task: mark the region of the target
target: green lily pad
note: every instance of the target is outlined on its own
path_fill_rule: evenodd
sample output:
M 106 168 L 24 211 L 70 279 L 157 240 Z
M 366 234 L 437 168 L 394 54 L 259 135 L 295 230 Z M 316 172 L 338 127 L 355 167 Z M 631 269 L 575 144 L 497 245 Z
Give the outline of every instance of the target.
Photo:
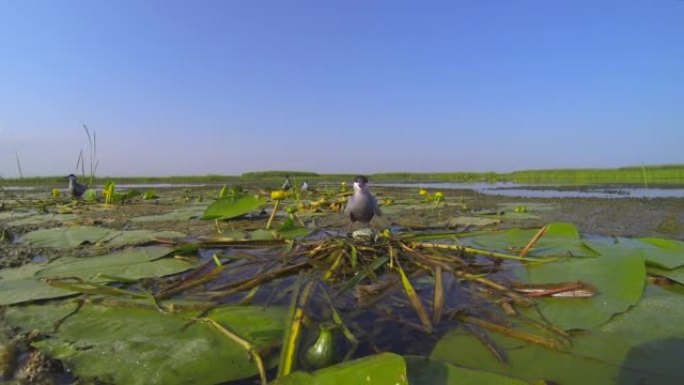
M 127 231 L 114 232 L 102 239 L 101 242 L 106 242 L 108 247 L 115 248 L 128 245 L 135 245 L 153 242 L 159 239 L 177 239 L 186 237 L 186 235 L 182 233 L 174 231 L 135 230 L 125 230 Z
M 659 252 L 645 252 L 646 256 L 646 261 L 654 266 L 663 267 L 667 269 L 674 269 L 684 266 L 684 242 L 676 240 L 663 239 L 657 238 L 639 238 L 640 241 L 646 244 L 657 248 Z
M 39 278 L 76 277 L 86 280 L 96 279 L 99 275 L 114 276 L 133 280 L 148 277 L 159 277 L 179 273 L 196 267 L 197 263 L 191 262 L 185 259 L 165 258 L 175 250 L 167 247 L 149 247 L 138 249 L 130 249 L 110 254 L 86 258 L 64 257 L 50 263 L 34 275 Z
M 484 227 L 502 223 L 502 220 L 497 218 L 475 217 L 460 216 L 451 218 L 445 221 L 435 223 L 435 227 L 445 227 L 449 228 L 460 227 Z
M 563 261 L 538 265 L 532 265 L 527 268 L 528 282 L 535 284 L 542 284 L 579 281 L 589 284 L 598 290 L 598 294 L 592 298 L 539 298 L 537 307 L 548 321 L 564 330 L 577 329 L 589 329 L 609 321 L 615 314 L 624 312 L 640 300 L 645 282 L 645 266 L 642 258 L 638 256 L 623 257 L 606 255 L 598 258 L 569 258 Z
M 311 230 L 305 227 L 299 226 L 292 218 L 288 218 L 278 229 L 278 234 L 281 238 L 290 239 L 306 236 L 310 234 Z
M 667 278 L 680 284 L 684 286 L 684 268 L 675 269 L 673 270 L 669 270 L 650 266 L 646 268 L 649 274 Z
M 68 318 L 63 318 L 76 309 L 77 304 L 68 302 L 50 305 L 9 308 L 6 314 L 6 322 L 25 331 L 37 329 L 49 337 L 33 345 L 50 356 L 61 360 L 79 377 L 97 379 L 106 383 L 129 384 L 209 384 L 220 383 L 254 376 L 257 372 L 256 366 L 245 349 L 208 322 L 191 322 L 200 312 L 176 305 L 173 312 L 162 313 L 156 307 L 133 301 L 123 301 L 107 305 L 87 303 Z M 282 338 L 286 309 L 274 307 L 244 307 L 222 307 L 212 310 L 206 317 L 250 342 L 258 350 L 271 346 Z M 269 369 L 277 363 L 277 354 L 264 357 L 264 363 Z M 54 322 L 64 319 L 58 330 L 54 332 Z
M 33 215 L 37 212 L 36 211 L 31 209 L 15 209 L 15 210 L 3 212 L 0 212 L 0 221 L 5 220 L 15 220 L 21 218 L 22 218 Z
M 206 208 L 205 204 L 200 206 L 194 206 L 182 208 L 173 211 L 169 213 L 163 214 L 154 215 L 142 216 L 131 218 L 131 222 L 145 222 L 168 221 L 180 221 L 192 219 L 201 217 Z
M 74 221 L 78 219 L 78 216 L 73 214 L 41 214 L 39 215 L 34 215 L 22 218 L 9 222 L 7 226 L 12 227 L 34 225 L 39 225 L 51 222 L 57 222 L 62 223 Z
M 431 358 L 445 361 L 460 366 L 497 373 L 531 382 L 543 379 L 566 385 L 641 384 L 646 383 L 661 384 L 681 382 L 681 357 L 684 352 L 684 325 L 680 322 L 684 314 L 684 296 L 668 292 L 655 286 L 649 286 L 642 300 L 630 311 L 617 316 L 611 321 L 592 331 L 579 333 L 572 337 L 572 345 L 564 351 L 551 349 L 495 333 L 490 334 L 491 340 L 506 357 L 507 363 L 499 362 L 492 353 L 478 338 L 461 330 L 452 332 L 439 341 L 433 350 Z
M 498 374 L 455 366 L 448 363 L 433 360 L 428 357 L 409 356 L 405 358 L 407 365 L 408 376 L 410 385 L 528 385 L 523 381 Z
M 266 202 L 264 198 L 252 195 L 244 195 L 240 196 L 227 196 L 218 200 L 209 206 L 203 214 L 202 219 L 228 219 L 240 216 L 256 210 Z
M 274 382 L 273 385 L 328 385 L 351 384 L 396 385 L 407 385 L 409 384 L 406 372 L 406 365 L 404 360 L 401 356 L 391 353 L 382 353 L 346 362 L 316 371 L 310 374 L 302 372 L 296 372 L 279 380 Z
M 97 201 L 98 197 L 96 189 L 90 188 L 83 193 L 82 199 L 88 202 L 92 202 Z
M 24 235 L 23 240 L 35 246 L 45 246 L 57 248 L 74 248 L 86 243 L 94 244 L 100 241 L 113 232 L 113 230 L 98 227 L 86 226 L 76 226 L 72 227 L 64 227 L 32 231 Z
M 635 255 L 642 256 L 648 265 L 664 269 L 672 270 L 680 267 L 684 267 L 684 242 L 673 240 L 654 238 L 647 238 L 633 239 L 620 237 L 614 239 L 596 240 L 591 242 L 587 242 L 591 248 L 603 254 L 623 255 L 624 256 Z
M 44 268 L 45 264 L 27 264 L 17 268 L 7 268 L 0 270 L 0 291 L 2 294 L 0 297 L 0 306 L 9 305 L 24 302 L 43 299 L 56 298 L 78 294 L 68 290 L 53 287 L 33 277 L 35 273 Z
M 587 243 L 580 238 L 577 228 L 572 224 L 559 222 L 549 224 L 545 233 L 536 243 L 528 256 L 561 256 L 594 257 L 600 254 L 587 245 Z M 526 246 L 539 230 L 532 229 L 522 229 L 514 228 L 501 233 L 476 236 L 466 240 L 462 241 L 462 243 L 499 251 L 508 252 L 520 250 Z

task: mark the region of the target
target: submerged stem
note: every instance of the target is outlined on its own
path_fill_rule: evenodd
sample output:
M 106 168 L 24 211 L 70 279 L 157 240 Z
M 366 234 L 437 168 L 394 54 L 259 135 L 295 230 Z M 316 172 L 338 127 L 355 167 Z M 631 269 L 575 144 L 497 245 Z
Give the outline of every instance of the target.
M 259 374 L 262 385 L 266 385 L 267 381 L 264 364 L 256 348 L 251 343 L 217 322 L 210 318 L 200 318 L 199 321 L 206 322 L 213 326 L 226 336 L 246 350 L 253 358 Z

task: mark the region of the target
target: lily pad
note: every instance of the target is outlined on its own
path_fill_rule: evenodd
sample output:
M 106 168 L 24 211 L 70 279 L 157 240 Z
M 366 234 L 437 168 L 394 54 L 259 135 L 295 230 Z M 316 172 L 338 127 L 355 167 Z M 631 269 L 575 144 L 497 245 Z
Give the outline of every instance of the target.
M 664 269 L 672 270 L 680 267 L 684 267 L 684 242 L 673 240 L 654 238 L 646 238 L 634 239 L 619 237 L 617 238 L 608 238 L 601 240 L 596 240 L 587 243 L 591 248 L 603 254 L 623 255 L 624 256 L 635 255 L 642 256 L 648 265 Z
M 135 245 L 153 242 L 160 239 L 177 239 L 186 237 L 186 235 L 182 233 L 174 231 L 135 230 L 125 230 L 127 231 L 114 232 L 104 238 L 101 242 L 106 242 L 108 247 L 112 247 L 115 248 L 127 245 Z
M 275 382 L 273 385 L 328 385 L 351 384 L 396 385 L 407 385 L 409 384 L 406 372 L 406 365 L 404 360 L 401 356 L 391 353 L 381 353 L 332 366 L 309 374 L 302 372 L 296 372 Z
M 45 246 L 57 248 L 74 248 L 86 243 L 94 244 L 100 241 L 114 231 L 100 227 L 84 226 L 75 226 L 73 227 L 64 227 L 32 231 L 24 235 L 23 240 L 35 246 Z
M 36 277 L 41 278 L 70 277 L 77 277 L 86 280 L 96 279 L 99 275 L 114 276 L 132 280 L 148 277 L 160 277 L 185 271 L 194 268 L 198 264 L 184 259 L 164 258 L 175 250 L 167 247 L 149 247 L 138 249 L 130 249 L 106 255 L 86 258 L 65 257 L 52 262 L 36 273 Z
M 62 297 L 77 294 L 71 291 L 53 287 L 39 280 L 34 277 L 35 273 L 44 268 L 44 264 L 27 264 L 17 268 L 7 268 L 0 270 L 0 291 L 2 294 L 0 297 L 0 306 L 8 305 L 36 300 Z
M 15 220 L 21 218 L 22 218 L 33 215 L 37 212 L 36 211 L 31 209 L 15 209 L 15 210 L 3 212 L 0 212 L 0 220 Z
M 39 225 L 51 222 L 57 222 L 62 223 L 74 221 L 78 219 L 78 216 L 73 214 L 41 214 L 39 215 L 34 215 L 22 218 L 9 222 L 7 226 L 12 227 L 34 225 Z
M 491 340 L 506 357 L 507 363 L 499 362 L 485 345 L 473 335 L 460 330 L 448 333 L 435 347 L 430 357 L 457 365 L 497 373 L 531 382 L 543 379 L 566 385 L 594 384 L 599 385 L 608 384 L 681 383 L 681 357 L 684 352 L 684 325 L 680 322 L 684 314 L 684 296 L 671 293 L 654 286 L 649 286 L 642 300 L 630 311 L 617 316 L 614 320 L 592 331 L 573 335 L 572 345 L 565 351 L 551 349 L 495 333 L 490 334 Z
M 650 266 L 646 268 L 648 273 L 654 275 L 667 278 L 680 284 L 684 286 L 684 268 L 675 269 L 673 270 L 669 270 Z
M 594 257 L 600 255 L 595 250 L 587 246 L 586 242 L 580 238 L 578 230 L 573 224 L 559 222 L 549 224 L 545 233 L 536 243 L 529 256 L 561 256 Z M 492 234 L 477 236 L 467 240 L 463 240 L 464 244 L 471 244 L 480 247 L 484 247 L 488 249 L 508 252 L 520 250 L 526 246 L 539 230 L 532 229 L 521 229 L 515 228 L 496 234 Z
M 435 223 L 435 227 L 445 227 L 449 228 L 460 227 L 484 227 L 502 223 L 502 220 L 497 218 L 477 217 L 472 217 L 460 216 L 451 218 L 445 221 Z
M 6 314 L 6 322 L 27 331 L 36 329 L 49 337 L 33 345 L 50 356 L 61 360 L 77 375 L 84 378 L 95 378 L 106 383 L 129 384 L 161 384 L 220 383 L 254 376 L 257 372 L 256 366 L 247 351 L 211 323 L 199 321 L 191 322 L 200 312 L 181 306 L 174 306 L 175 311 L 163 313 L 153 306 L 131 301 L 122 301 L 108 305 L 87 303 L 72 315 L 65 319 L 68 314 L 76 309 L 77 304 L 68 302 L 50 305 L 9 308 Z M 250 342 L 258 350 L 272 345 L 281 339 L 287 310 L 276 307 L 244 307 L 222 307 L 212 310 L 206 317 Z M 264 364 L 269 368 L 277 364 L 277 355 L 264 357 Z M 63 320 L 58 330 L 54 332 L 54 323 L 59 320 Z
M 278 235 L 283 238 L 290 239 L 306 236 L 311 233 L 311 230 L 305 227 L 299 226 L 292 218 L 288 218 L 278 229 Z
M 202 219 L 228 219 L 244 215 L 255 210 L 264 204 L 267 201 L 262 197 L 251 195 L 243 195 L 241 196 L 227 196 L 218 200 L 209 206 L 203 214 Z
M 183 208 L 181 208 L 165 214 L 142 216 L 131 218 L 131 222 L 145 222 L 168 221 L 180 221 L 192 219 L 201 217 L 206 208 L 205 204 L 200 206 L 194 206 Z
M 498 374 L 459 367 L 446 363 L 430 359 L 429 357 L 410 356 L 405 358 L 407 365 L 408 376 L 410 385 L 528 385 L 523 381 Z
M 638 256 L 625 257 L 605 255 L 597 258 L 569 258 L 563 261 L 527 267 L 528 283 L 543 284 L 564 282 L 581 281 L 595 287 L 599 292 L 594 298 L 539 298 L 538 303 L 538 308 L 547 320 L 553 324 L 565 330 L 576 329 L 589 329 L 609 321 L 614 315 L 625 311 L 638 302 L 641 297 L 645 281 L 645 266 L 642 258 Z

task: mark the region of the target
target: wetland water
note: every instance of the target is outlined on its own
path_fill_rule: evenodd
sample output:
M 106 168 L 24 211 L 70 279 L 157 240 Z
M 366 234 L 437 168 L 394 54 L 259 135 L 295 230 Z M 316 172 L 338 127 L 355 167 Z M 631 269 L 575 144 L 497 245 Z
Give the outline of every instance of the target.
M 527 198 L 684 198 L 684 188 L 679 187 L 671 188 L 654 187 L 650 188 L 617 185 L 583 186 L 534 185 L 525 185 L 513 183 L 399 183 L 384 184 L 375 184 L 379 186 L 416 188 L 445 189 L 469 189 L 483 194 Z
M 652 284 L 642 290 L 647 277 L 642 257 L 666 267 L 648 272 L 680 279 L 680 244 L 684 237 L 684 200 L 678 198 L 632 199 L 512 197 L 488 194 L 468 184 L 423 184 L 431 197 L 441 189 L 445 198 L 439 205 L 418 195 L 417 184 L 372 186 L 383 205 L 384 216 L 373 220 L 370 227 L 396 229 L 391 237 L 371 245 L 353 243 L 346 235 L 348 220 L 333 203 L 347 200 L 339 191 L 311 193 L 297 212 L 307 228 L 299 229 L 282 208 L 275 220 L 276 235 L 304 229 L 293 243 L 273 238 L 274 233 L 264 231 L 268 215 L 245 216 L 219 222 L 198 218 L 217 202 L 219 186 L 170 185 L 154 200 L 133 199 L 119 205 L 48 198 L 50 185 L 27 191 L 0 190 L 0 226 L 7 230 L 0 245 L 0 284 L 6 304 L 5 330 L 42 331 L 41 341 L 28 341 L 29 335 L 0 335 L 0 344 L 22 346 L 21 354 L 38 354 L 37 346 L 46 356 L 60 358 L 70 373 L 114 383 L 149 383 L 159 375 L 167 376 L 165 383 L 254 383 L 256 372 L 247 355 L 210 326 L 187 321 L 197 317 L 180 305 L 193 303 L 205 311 L 202 320 L 218 320 L 251 339 L 273 366 L 276 361 L 285 318 L 296 298 L 309 319 L 299 338 L 301 351 L 305 353 L 334 309 L 360 343 L 349 342 L 337 331 L 339 354 L 373 358 L 376 351 L 389 351 L 411 356 L 420 355 L 483 370 L 486 377 L 497 359 L 483 346 L 480 333 L 491 349 L 512 344 L 505 337 L 483 327 L 506 318 L 497 305 L 514 297 L 491 290 L 463 274 L 475 274 L 508 285 L 519 262 L 505 262 L 437 247 L 452 242 L 451 233 L 473 232 L 459 239 L 460 245 L 516 254 L 544 224 L 556 223 L 530 254 L 535 258 L 564 256 L 563 264 L 529 265 L 530 282 L 574 283 L 580 280 L 596 288 L 594 299 L 540 299 L 544 314 L 567 330 L 589 330 L 571 335 L 578 346 L 611 344 L 614 356 L 598 348 L 555 356 L 555 350 L 512 341 L 546 362 L 533 364 L 548 371 L 531 375 L 519 364 L 503 374 L 532 381 L 542 376 L 565 384 L 610 383 L 622 366 L 629 350 L 644 363 L 644 350 L 653 358 L 642 365 L 679 384 L 678 364 L 661 370 L 659 364 L 665 357 L 675 357 L 682 344 L 678 342 L 656 354 L 638 345 L 681 333 L 681 296 Z M 615 336 L 601 325 L 627 312 L 627 325 L 649 324 L 648 311 L 657 307 L 670 309 L 656 328 L 641 327 Z M 89 293 L 94 300 L 74 313 L 74 300 L 43 297 L 46 290 L 57 290 L 41 277 L 52 277 L 52 283 Z M 116 294 L 137 295 L 143 290 L 172 305 L 164 311 L 107 293 L 112 287 L 123 290 Z M 587 378 L 588 369 L 567 371 L 569 358 L 585 362 L 584 356 L 612 362 Z M 80 276 L 88 285 L 101 274 L 117 279 L 112 286 L 74 286 L 73 276 Z M 166 353 L 184 346 L 203 348 L 189 356 Z M 179 259 L 173 248 L 192 244 L 198 246 Z M 425 263 L 444 268 L 440 285 Z M 410 236 L 438 236 L 449 236 L 436 244 Z M 435 308 L 437 287 L 441 287 L 441 312 Z M 445 385 L 431 380 L 409 382 L 414 385 Z M 517 363 L 521 349 L 507 351 Z M 294 198 L 286 198 L 282 206 L 296 206 Z M 304 358 L 297 358 L 298 369 L 307 369 Z M 263 201 L 266 212 L 272 210 L 275 202 Z M 409 290 L 401 277 L 405 274 L 413 289 Z M 388 263 L 401 263 L 402 272 Z M 143 185 L 125 185 L 129 188 L 144 189 Z M 481 185 L 518 188 L 518 185 Z M 229 359 L 242 364 L 224 365 Z M 212 340 L 221 348 L 210 349 Z M 333 383 L 352 383 L 339 378 Z M 473 329 L 478 335 L 461 333 Z M 54 321 L 62 324 L 55 332 Z

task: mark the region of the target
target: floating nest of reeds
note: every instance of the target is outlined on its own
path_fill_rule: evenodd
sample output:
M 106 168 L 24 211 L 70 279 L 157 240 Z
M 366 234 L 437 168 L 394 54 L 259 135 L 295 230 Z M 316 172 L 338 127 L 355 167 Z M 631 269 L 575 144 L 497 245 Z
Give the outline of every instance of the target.
M 538 318 L 528 316 L 534 307 L 533 296 L 593 296 L 593 289 L 579 282 L 550 285 L 519 285 L 510 269 L 529 263 L 543 263 L 549 260 L 505 254 L 461 246 L 456 242 L 428 241 L 425 236 L 395 235 L 386 232 L 359 238 L 332 236 L 310 241 L 276 240 L 261 241 L 215 237 L 201 238 L 198 247 L 212 255 L 204 265 L 184 275 L 147 282 L 147 288 L 158 301 L 170 298 L 189 298 L 207 301 L 206 315 L 215 307 L 225 304 L 259 304 L 264 306 L 289 305 L 291 312 L 288 335 L 284 340 L 283 352 L 294 356 L 302 338 L 310 340 L 318 333 L 317 325 L 335 324 L 339 329 L 345 358 L 383 351 L 397 351 L 407 354 L 425 354 L 443 334 L 455 327 L 462 327 L 481 337 L 498 358 L 505 362 L 505 355 L 484 337 L 484 330 L 494 331 L 553 348 L 562 348 L 569 343 L 567 334 Z

